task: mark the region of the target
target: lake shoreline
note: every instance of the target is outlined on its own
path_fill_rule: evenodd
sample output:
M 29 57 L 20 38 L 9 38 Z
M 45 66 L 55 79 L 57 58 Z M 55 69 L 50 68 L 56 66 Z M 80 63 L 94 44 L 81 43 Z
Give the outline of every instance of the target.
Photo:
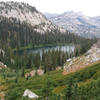
M 63 45 L 57 46 L 58 45 L 54 46 L 43 47 L 35 48 L 30 48 L 26 50 L 20 50 L 14 51 L 15 55 L 16 53 L 22 55 L 25 53 L 28 54 L 40 54 L 41 58 L 44 51 L 44 53 L 51 51 L 52 52 L 53 51 L 57 51 L 68 52 L 66 53 L 70 52 L 69 53 L 74 51 L 75 46 L 70 44 L 71 45 L 65 44 L 67 45 Z
M 71 43 L 60 43 L 58 44 L 53 44 L 41 45 L 35 45 L 33 48 L 31 44 L 31 46 L 29 45 L 30 46 L 21 47 L 17 49 L 18 48 L 13 49 L 14 52 L 18 51 L 22 51 L 26 50 L 24 51 L 35 49 L 41 48 L 52 47 L 61 46 L 65 46 L 69 45 L 70 46 L 75 45 Z

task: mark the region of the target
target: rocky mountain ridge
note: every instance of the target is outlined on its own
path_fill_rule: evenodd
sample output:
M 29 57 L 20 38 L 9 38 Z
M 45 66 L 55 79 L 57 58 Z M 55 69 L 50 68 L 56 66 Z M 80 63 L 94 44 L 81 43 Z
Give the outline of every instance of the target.
M 62 32 L 65 32 L 65 30 L 53 24 L 49 21 L 48 21 L 44 15 L 40 12 L 36 10 L 36 8 L 29 5 L 29 4 L 18 2 L 0 2 L 0 17 L 12 18 L 16 18 L 16 19 L 21 21 L 22 22 L 29 24 L 33 26 L 37 32 L 44 33 L 48 31 L 50 32 L 50 31 L 54 30 L 58 30 Z
M 100 17 L 89 17 L 84 15 L 80 12 L 76 12 L 70 11 L 68 12 L 67 12 L 60 14 L 56 14 L 56 15 L 55 17 L 52 13 L 51 15 L 46 13 L 45 14 L 48 19 L 57 25 L 64 28 L 64 29 L 68 29 L 67 30 L 81 36 L 86 37 L 90 37 L 88 38 L 93 37 L 100 37 L 100 20 L 99 22 Z

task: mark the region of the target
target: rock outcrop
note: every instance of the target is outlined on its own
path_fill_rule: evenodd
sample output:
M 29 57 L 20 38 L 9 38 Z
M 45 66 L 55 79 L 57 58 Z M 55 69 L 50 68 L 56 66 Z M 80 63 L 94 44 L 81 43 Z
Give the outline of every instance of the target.
M 42 69 L 38 69 L 37 71 L 37 75 L 41 76 L 42 75 L 44 74 L 44 70 Z
M 89 51 L 88 49 L 88 52 L 83 55 L 79 57 L 74 58 L 76 57 L 74 57 L 70 59 L 68 59 L 64 65 L 64 69 L 63 74 L 67 74 L 72 72 L 76 72 L 75 71 L 90 65 L 95 63 L 99 61 L 100 59 L 100 41 L 98 41 L 98 43 L 93 45 Z
M 29 72 L 28 71 L 25 75 L 26 80 L 28 77 L 34 77 L 36 75 L 40 76 L 44 75 L 44 70 L 42 69 L 36 69 L 38 70 L 33 70 Z
M 40 97 L 28 89 L 27 88 L 24 92 L 23 96 L 26 97 L 30 98 L 31 99 L 35 99 Z

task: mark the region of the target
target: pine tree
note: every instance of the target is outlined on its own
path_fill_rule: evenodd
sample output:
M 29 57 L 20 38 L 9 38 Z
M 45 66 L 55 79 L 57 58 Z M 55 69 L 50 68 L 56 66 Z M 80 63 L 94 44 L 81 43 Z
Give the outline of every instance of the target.
M 76 83 L 73 84 L 72 93 L 72 99 L 74 100 L 78 100 L 79 98 L 79 92 L 78 94 L 79 91 L 78 84 Z
M 40 66 L 41 62 L 40 58 L 41 60 L 40 55 L 40 53 L 37 53 L 34 57 L 34 65 L 37 70 Z
M 73 84 L 73 78 L 70 78 L 67 85 L 66 86 L 64 93 L 65 91 L 65 100 L 72 100 L 72 96 L 73 94 L 72 90 Z
M 49 100 L 49 96 L 53 93 L 51 93 L 53 89 L 53 84 L 51 80 L 47 77 L 46 81 L 44 85 L 44 88 L 43 86 L 41 90 L 42 92 L 43 97 L 45 100 Z
M 25 73 L 24 68 L 22 68 L 22 72 L 21 76 L 24 77 Z

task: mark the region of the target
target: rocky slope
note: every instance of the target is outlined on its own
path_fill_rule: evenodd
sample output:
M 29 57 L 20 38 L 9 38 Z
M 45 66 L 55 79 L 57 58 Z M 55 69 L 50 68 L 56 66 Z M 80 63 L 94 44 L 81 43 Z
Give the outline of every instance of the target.
M 47 31 L 58 30 L 62 32 L 65 32 L 65 30 L 61 28 L 60 28 L 53 24 L 49 21 L 48 21 L 44 15 L 40 12 L 36 10 L 36 8 L 24 3 L 16 2 L 0 2 L 0 17 L 3 16 L 1 17 L 12 18 L 16 18 L 16 19 L 21 21 L 22 22 L 27 23 L 31 25 L 35 28 L 37 29 L 35 30 L 41 33 L 45 33 Z
M 65 12 L 65 13 L 56 15 L 54 14 L 55 15 L 51 14 L 52 15 L 45 13 L 47 14 L 45 14 L 48 19 L 57 25 L 64 28 L 65 29 L 69 30 L 69 31 L 77 34 L 81 36 L 88 37 L 92 37 L 97 36 L 95 37 L 100 37 L 100 20 L 99 22 L 100 17 L 92 17 L 94 18 L 86 16 L 79 12 L 75 13 L 77 12 L 69 11 L 69 12 Z
M 88 52 L 83 55 L 79 57 L 74 58 L 76 57 L 67 60 L 64 66 L 64 70 L 63 74 L 67 74 L 72 72 L 76 72 L 75 71 L 88 66 L 97 62 L 100 61 L 100 41 L 97 42 L 97 43 L 92 46 L 90 50 L 88 50 Z

